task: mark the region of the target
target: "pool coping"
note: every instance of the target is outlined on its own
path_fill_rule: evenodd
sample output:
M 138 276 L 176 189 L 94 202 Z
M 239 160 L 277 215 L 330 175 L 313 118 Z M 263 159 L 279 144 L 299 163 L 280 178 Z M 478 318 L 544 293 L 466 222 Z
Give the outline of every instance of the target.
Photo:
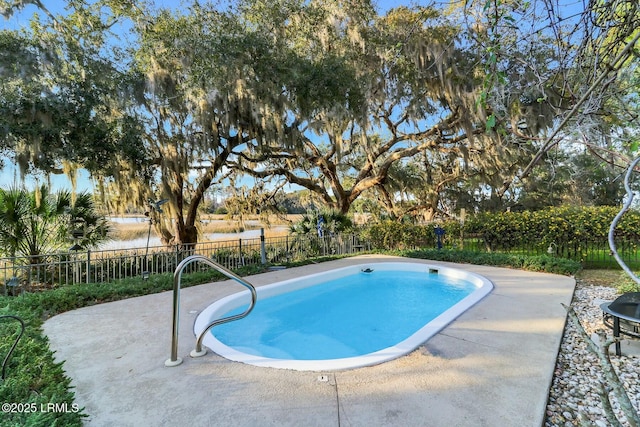
M 305 360 L 281 359 L 254 355 L 226 345 L 209 332 L 203 338 L 203 345 L 227 359 L 256 366 L 303 371 L 333 371 L 360 368 L 384 363 L 412 352 L 492 291 L 494 286 L 491 281 L 480 275 L 463 270 L 430 263 L 388 262 L 364 263 L 339 268 L 325 272 L 311 274 L 262 286 L 257 289 L 258 301 L 281 293 L 282 288 L 293 291 L 340 277 L 345 273 L 351 274 L 371 268 L 375 270 L 392 268 L 429 274 L 440 274 L 446 277 L 464 280 L 475 286 L 474 290 L 403 340 L 391 346 L 364 355 L 341 358 Z M 222 318 L 229 311 L 246 305 L 250 298 L 250 291 L 240 291 L 216 301 L 197 314 L 193 328 L 194 335 L 198 336 L 212 321 Z M 301 283 L 304 279 L 307 283 Z
M 43 328 L 57 359 L 62 361 L 75 389 L 76 403 L 85 408 L 90 426 L 184 425 L 203 426 L 299 426 L 376 426 L 391 425 L 416 426 L 493 426 L 498 425 L 539 426 L 543 424 L 547 398 L 566 319 L 566 311 L 560 304 L 570 304 L 576 280 L 569 277 L 499 268 L 369 255 L 250 276 L 249 281 L 259 286 L 298 276 L 363 262 L 409 261 L 463 268 L 486 277 L 496 286 L 491 293 L 410 354 L 379 365 L 343 371 L 304 372 L 260 367 L 229 361 L 215 354 L 195 359 L 188 356 L 195 343 L 191 327 L 196 314 L 214 300 L 238 291 L 238 284 L 230 281 L 185 288 L 182 293 L 179 351 L 185 362 L 177 367 L 164 367 L 164 361 L 170 352 L 171 330 L 171 292 L 167 292 L 84 308 L 61 314 L 46 321 Z

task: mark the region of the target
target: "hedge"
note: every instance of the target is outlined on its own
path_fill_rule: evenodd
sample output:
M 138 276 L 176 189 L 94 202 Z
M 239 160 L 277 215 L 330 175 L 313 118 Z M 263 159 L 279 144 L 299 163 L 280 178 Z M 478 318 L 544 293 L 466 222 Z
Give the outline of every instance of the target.
M 520 251 L 538 253 L 546 253 L 548 247 L 554 246 L 555 253 L 581 260 L 585 251 L 597 244 L 606 243 L 610 224 L 619 211 L 618 207 L 585 207 L 565 206 L 536 211 L 485 213 L 472 214 L 463 225 L 459 222 L 451 220 L 438 223 L 445 231 L 443 242 L 447 247 L 453 248 L 461 246 L 468 248 L 473 244 L 482 251 Z M 425 225 L 415 225 L 386 221 L 367 227 L 363 232 L 363 237 L 371 242 L 373 248 L 390 250 L 436 247 L 435 224 Z M 625 214 L 615 230 L 616 241 L 624 242 L 627 250 L 635 251 L 640 240 L 640 212 L 630 211 Z

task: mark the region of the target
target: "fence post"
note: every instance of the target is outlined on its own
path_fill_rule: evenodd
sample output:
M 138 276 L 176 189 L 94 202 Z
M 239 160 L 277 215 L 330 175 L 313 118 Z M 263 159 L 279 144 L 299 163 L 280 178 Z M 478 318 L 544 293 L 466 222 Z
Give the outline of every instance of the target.
M 240 238 L 238 239 L 239 243 L 239 261 L 241 266 L 244 266 L 243 252 L 242 249 L 242 239 Z
M 91 251 L 89 248 L 87 251 L 86 270 L 86 283 L 88 284 L 90 283 L 91 267 Z
M 261 253 L 261 264 L 264 265 L 267 263 L 266 257 L 266 253 L 265 238 L 264 228 L 260 228 L 260 235 L 261 247 L 260 245 Z

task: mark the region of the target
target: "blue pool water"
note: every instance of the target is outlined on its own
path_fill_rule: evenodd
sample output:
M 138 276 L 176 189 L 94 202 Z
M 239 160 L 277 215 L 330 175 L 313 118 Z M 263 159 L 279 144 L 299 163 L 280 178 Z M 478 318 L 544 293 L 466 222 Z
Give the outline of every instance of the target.
M 394 345 L 406 339 L 432 320 L 477 288 L 470 282 L 422 272 L 403 272 L 400 277 L 397 271 L 377 271 L 369 273 L 360 272 L 312 286 L 260 300 L 250 315 L 242 320 L 221 325 L 211 331 L 220 342 L 249 354 L 270 358 L 307 360 L 348 358 L 375 352 Z M 226 314 L 235 314 L 245 310 L 246 306 Z
M 480 276 L 454 269 L 411 263 L 382 263 L 369 266 L 354 266 L 292 280 L 258 288 L 258 302 L 249 316 L 241 320 L 217 326 L 205 340 L 206 345 L 228 358 L 257 365 L 306 370 L 341 369 L 377 363 L 397 357 L 412 350 L 489 292 L 493 284 Z M 200 315 L 194 327 L 196 332 L 211 320 L 242 312 L 246 309 L 247 292 L 226 298 L 211 306 Z

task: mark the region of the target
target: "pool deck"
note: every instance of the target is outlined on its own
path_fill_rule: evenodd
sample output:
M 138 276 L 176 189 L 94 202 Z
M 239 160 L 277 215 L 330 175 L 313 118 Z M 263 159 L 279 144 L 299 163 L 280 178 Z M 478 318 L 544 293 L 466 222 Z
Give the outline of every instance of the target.
M 55 316 L 44 323 L 44 331 L 58 360 L 62 361 L 75 389 L 77 403 L 85 408 L 87 426 L 261 426 L 391 426 L 450 427 L 541 426 L 556 359 L 566 320 L 566 312 L 560 303 L 570 304 L 575 284 L 574 278 L 507 269 L 368 255 L 254 275 L 247 279 L 257 286 L 355 264 L 389 261 L 405 261 L 457 267 L 483 275 L 494 283 L 494 291 L 409 355 L 375 366 L 335 372 L 309 372 L 257 367 L 227 360 L 211 352 L 200 358 L 191 358 L 189 354 L 195 344 L 192 328 L 197 313 L 219 298 L 244 289 L 232 280 L 182 289 L 178 354 L 185 361 L 177 367 L 165 367 L 164 362 L 170 356 L 172 304 L 172 293 L 168 292 L 83 308 Z

